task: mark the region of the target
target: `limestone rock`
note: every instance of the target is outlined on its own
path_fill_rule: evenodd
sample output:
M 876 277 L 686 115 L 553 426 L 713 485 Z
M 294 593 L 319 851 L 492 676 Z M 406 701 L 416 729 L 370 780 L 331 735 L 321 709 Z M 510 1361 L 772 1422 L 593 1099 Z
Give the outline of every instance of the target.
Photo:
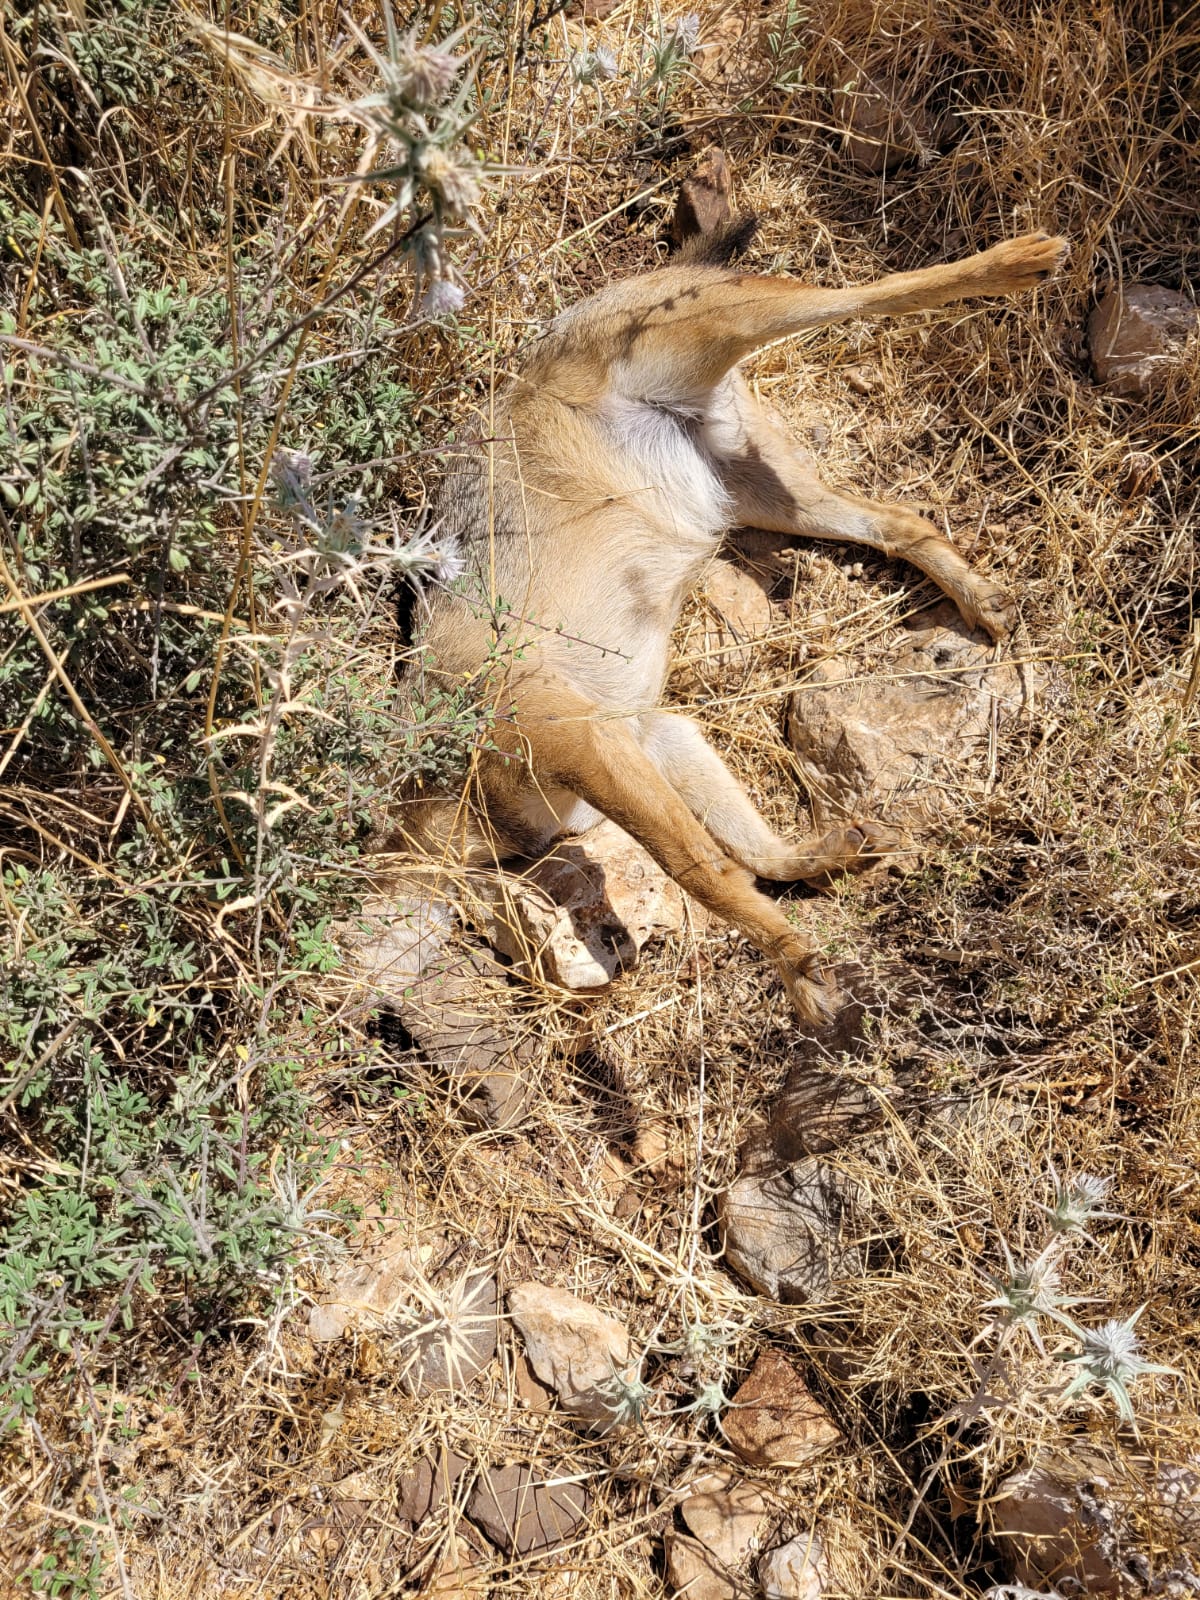
M 484 1470 L 466 1503 L 466 1514 L 498 1548 L 510 1555 L 523 1557 L 546 1552 L 569 1540 L 586 1517 L 591 1497 L 581 1484 L 544 1481 L 531 1465 L 516 1464 Z
M 538 1414 L 545 1414 L 550 1411 L 554 1397 L 554 1390 L 538 1378 L 526 1354 L 518 1351 L 513 1358 L 512 1380 L 515 1396 L 522 1409 Z
M 671 680 L 682 692 L 729 690 L 744 678 L 754 664 L 754 641 L 770 633 L 773 616 L 768 592 L 779 571 L 765 571 L 759 563 L 750 563 L 750 569 L 719 557 L 707 565 L 696 589 L 698 608 L 683 640 Z
M 687 1528 L 723 1569 L 735 1574 L 755 1547 L 769 1505 L 759 1490 L 726 1470 L 710 1474 L 696 1481 L 691 1492 L 680 1504 L 680 1511 Z
M 948 600 L 920 618 L 918 626 L 904 629 L 896 647 L 875 665 L 880 676 L 865 675 L 852 662 L 836 660 L 822 664 L 808 684 L 791 698 L 787 731 L 809 789 L 817 827 L 866 815 L 918 830 L 945 811 L 960 809 L 965 787 L 981 783 L 995 715 L 1002 725 L 1023 710 L 1035 685 L 1011 664 L 991 662 L 992 646 L 969 632 Z
M 438 1451 L 436 1458 L 423 1457 L 398 1481 L 397 1488 L 396 1514 L 403 1521 L 418 1526 L 451 1494 L 458 1480 L 470 1465 L 467 1459 L 453 1451 L 444 1448 Z
M 1066 1580 L 1089 1594 L 1118 1596 L 1137 1593 L 1141 1587 L 1131 1574 L 1121 1571 L 1115 1509 L 1103 1499 L 1104 1482 L 1074 1483 L 1046 1468 L 1034 1466 L 1011 1476 L 1002 1483 L 992 1506 L 993 1536 L 1008 1556 L 1008 1566 L 1016 1582 L 1036 1588 L 1051 1582 L 1056 1586 Z
M 426 1286 L 421 1298 L 408 1304 L 396 1317 L 396 1330 L 400 1336 L 401 1382 L 409 1393 L 419 1398 L 440 1390 L 463 1390 L 492 1359 L 498 1342 L 498 1296 L 496 1280 L 487 1272 L 467 1271 L 445 1287 Z
M 1096 379 L 1115 394 L 1138 398 L 1150 394 L 1184 358 L 1188 343 L 1200 327 L 1200 314 L 1191 300 L 1174 290 L 1151 284 L 1134 284 L 1110 291 L 1094 306 L 1088 321 L 1088 343 Z
M 363 1470 L 348 1475 L 330 1486 L 329 1497 L 331 1503 L 341 1503 L 354 1508 L 364 1510 L 384 1497 L 384 1491 L 370 1472 Z
M 509 1309 L 514 1323 L 525 1341 L 526 1353 L 537 1378 L 554 1389 L 564 1410 L 604 1430 L 612 1424 L 611 1397 L 605 1392 L 615 1373 L 625 1373 L 631 1359 L 628 1331 L 621 1322 L 561 1289 L 530 1282 L 515 1286 L 509 1293 Z
M 477 1540 L 482 1548 L 484 1542 L 481 1535 L 464 1523 L 453 1528 L 440 1562 L 421 1593 L 425 1600 L 486 1600 L 492 1589 L 489 1572 L 490 1563 L 481 1548 L 477 1549 L 472 1541 Z
M 374 1326 L 397 1311 L 407 1297 L 414 1279 L 437 1246 L 425 1243 L 393 1219 L 380 1219 L 377 1224 L 379 1231 L 368 1239 L 364 1251 L 347 1263 L 328 1287 L 326 1300 L 311 1309 L 308 1328 L 309 1336 L 314 1343 L 331 1342 L 341 1337 L 350 1326 Z
M 758 1292 L 785 1303 L 801 1303 L 822 1297 L 834 1279 L 860 1270 L 861 1256 L 847 1227 L 853 1196 L 846 1179 L 819 1160 L 810 1158 L 773 1172 L 744 1171 L 718 1198 L 718 1218 L 727 1264 Z
M 729 1445 L 743 1461 L 756 1466 L 801 1466 L 841 1440 L 841 1435 L 822 1405 L 810 1394 L 799 1371 L 776 1350 L 764 1351 L 733 1398 L 733 1403 L 723 1419 L 723 1431 Z
M 697 680 L 706 686 L 717 687 L 749 669 L 754 659 L 753 643 L 770 633 L 773 621 L 772 609 L 766 586 L 760 578 L 731 561 L 718 558 L 710 562 L 701 577 L 699 591 L 704 607 L 704 623 L 700 639 L 694 644 L 688 639 L 685 654 L 699 658 L 689 663 Z
M 858 84 L 839 90 L 834 97 L 834 117 L 843 129 L 843 153 L 851 165 L 861 172 L 876 175 L 884 174 L 916 159 L 927 159 L 934 151 L 935 128 L 931 119 L 922 106 L 910 103 L 890 79 L 892 74 L 864 76 Z
M 1069 1449 L 1053 1450 L 1004 1481 L 990 1502 L 991 1532 L 1014 1582 L 1035 1589 L 1052 1587 L 1065 1593 L 1112 1596 L 1193 1594 L 1200 1590 L 1200 1474 L 1194 1466 L 1181 1466 L 1146 1457 L 1118 1455 L 1110 1457 L 1078 1440 Z
M 462 1110 L 471 1120 L 490 1128 L 510 1128 L 524 1116 L 531 1093 L 523 1070 L 532 1052 L 531 1042 L 516 1029 L 501 1025 L 512 1004 L 506 973 L 487 952 L 476 950 L 445 951 L 388 1008 L 409 1043 L 391 1049 L 394 1059 L 418 1058 L 444 1077 L 462 1099 Z
M 664 1536 L 667 1581 L 671 1592 L 685 1600 L 738 1600 L 740 1586 L 735 1578 L 728 1575 L 719 1561 L 700 1541 L 672 1528 Z
M 803 1534 L 765 1553 L 758 1564 L 758 1577 L 764 1600 L 821 1600 L 827 1574 L 824 1552 L 819 1539 L 814 1534 Z
M 411 987 L 443 952 L 457 922 L 449 904 L 434 893 L 424 894 L 407 889 L 392 896 L 380 893 L 367 897 L 357 918 L 338 925 L 337 934 L 355 980 L 383 1002 L 402 1001 Z
M 670 230 L 676 246 L 694 236 L 710 233 L 730 220 L 732 214 L 729 201 L 730 185 L 728 165 L 721 149 L 714 145 L 704 150 L 690 173 L 683 181 L 677 199 Z
M 638 843 L 607 818 L 582 837 L 561 843 L 519 877 L 509 873 L 496 874 L 481 887 L 481 918 L 490 943 L 520 967 L 571 990 L 594 990 L 606 987 L 618 971 L 635 966 L 641 948 L 654 937 L 683 928 L 683 893 Z

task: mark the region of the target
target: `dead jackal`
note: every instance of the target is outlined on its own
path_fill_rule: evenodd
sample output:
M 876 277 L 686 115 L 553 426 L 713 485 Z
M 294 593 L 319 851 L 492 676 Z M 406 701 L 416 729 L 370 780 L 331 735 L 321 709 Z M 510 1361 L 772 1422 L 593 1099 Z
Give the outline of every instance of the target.
M 738 270 L 729 264 L 754 228 L 751 220 L 708 240 L 676 264 L 606 288 L 562 315 L 524 357 L 519 374 L 495 403 L 495 443 L 452 468 L 439 505 L 441 535 L 454 543 L 465 570 L 451 586 L 430 592 L 425 610 L 422 660 L 409 674 L 410 694 L 475 679 L 496 721 L 475 764 L 467 802 L 421 798 L 401 819 L 401 835 L 451 847 L 459 858 L 542 852 L 559 834 L 584 831 L 604 813 L 635 837 L 690 894 L 736 926 L 777 965 L 798 1014 L 812 1024 L 826 1019 L 832 1001 L 815 953 L 754 879 L 822 881 L 877 858 L 894 840 L 886 828 L 867 820 L 814 838 L 784 839 L 769 827 L 693 721 L 661 707 L 670 636 L 686 592 L 729 529 L 739 525 L 862 544 L 913 563 L 953 598 L 966 620 L 1001 639 L 1010 628 L 1011 601 L 999 585 L 978 574 L 931 524 L 908 509 L 832 491 L 815 476 L 809 459 L 751 394 L 736 368 L 748 354 L 791 333 L 856 316 L 910 314 L 969 297 L 1022 292 L 1050 276 L 1066 254 L 1066 242 L 1040 233 L 1006 241 L 966 260 L 888 276 L 861 288 L 825 289 Z

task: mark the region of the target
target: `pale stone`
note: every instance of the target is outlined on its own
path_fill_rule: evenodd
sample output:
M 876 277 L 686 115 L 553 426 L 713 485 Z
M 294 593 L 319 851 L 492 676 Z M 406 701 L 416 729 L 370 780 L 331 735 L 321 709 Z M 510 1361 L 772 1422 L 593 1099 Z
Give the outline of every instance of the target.
M 683 893 L 641 846 L 607 818 L 583 836 L 563 842 L 519 876 L 506 872 L 493 875 L 480 885 L 479 913 L 488 941 L 527 974 L 538 975 L 573 991 L 604 989 L 618 972 L 635 966 L 641 949 L 652 939 L 682 929 L 684 922 Z
M 329 1491 L 331 1500 L 369 1504 L 383 1498 L 383 1491 L 371 1473 L 364 1470 L 353 1473 L 333 1484 Z
M 461 1111 L 470 1120 L 490 1128 L 509 1128 L 522 1119 L 529 1105 L 530 1090 L 525 1071 L 534 1043 L 517 1028 L 503 1026 L 512 1003 L 507 974 L 489 951 L 454 948 L 443 952 L 405 991 L 403 997 L 389 998 L 388 1008 L 412 1042 L 410 1053 L 444 1076 L 460 1098 Z M 404 1052 L 393 1047 L 393 1054 L 402 1058 Z
M 727 1574 L 718 1560 L 699 1540 L 669 1528 L 664 1538 L 667 1578 L 671 1591 L 683 1600 L 735 1600 L 745 1588 Z
M 525 1341 L 526 1353 L 536 1376 L 556 1392 L 562 1407 L 571 1414 L 603 1429 L 613 1424 L 611 1385 L 614 1375 L 625 1374 L 631 1360 L 628 1330 L 619 1321 L 562 1289 L 530 1282 L 515 1286 L 508 1295 L 511 1318 Z
M 1158 285 L 1134 284 L 1108 292 L 1093 309 L 1088 320 L 1088 343 L 1096 379 L 1117 395 L 1140 397 L 1151 393 L 1173 369 L 1179 368 L 1200 324 L 1200 314 L 1193 302 L 1181 293 Z
M 1032 1467 L 1008 1477 L 1001 1485 L 991 1505 L 993 1535 L 1008 1557 L 1009 1569 L 1016 1582 L 1036 1588 L 1048 1583 L 1070 1582 L 1089 1594 L 1119 1596 L 1136 1593 L 1140 1587 L 1117 1566 L 1112 1510 L 1090 1487 L 1083 1490 L 1044 1468 Z
M 758 1489 L 726 1470 L 710 1474 L 696 1481 L 691 1492 L 680 1504 L 681 1515 L 690 1532 L 696 1537 L 723 1568 L 736 1573 L 756 1547 L 759 1532 L 768 1510 L 768 1503 Z
M 814 1535 L 804 1534 L 765 1553 L 758 1564 L 758 1576 L 764 1600 L 821 1600 L 827 1574 L 824 1553 L 819 1539 Z
M 382 1225 L 380 1233 L 371 1235 L 364 1251 L 346 1265 L 329 1286 L 327 1299 L 311 1309 L 308 1327 L 309 1336 L 315 1343 L 330 1342 L 339 1338 L 352 1326 L 372 1326 L 396 1312 L 407 1296 L 414 1276 L 422 1267 L 422 1251 L 416 1237 L 392 1220 Z
M 791 698 L 787 731 L 809 791 L 817 827 L 866 816 L 915 829 L 950 811 L 961 810 L 965 790 L 983 787 L 992 728 L 1006 726 L 1027 706 L 1037 680 L 1007 662 L 992 663 L 993 647 L 967 631 L 952 603 L 944 602 L 903 633 L 896 646 L 867 673 L 850 661 L 836 660 L 821 664 L 809 682 Z
M 861 1269 L 861 1253 L 847 1236 L 846 1215 L 853 1195 L 845 1179 L 823 1163 L 810 1158 L 775 1172 L 745 1172 L 718 1197 L 718 1219 L 727 1264 L 758 1292 L 785 1303 L 798 1303 L 821 1298 L 834 1280 Z
M 773 626 L 773 614 L 766 583 L 761 577 L 726 559 L 714 558 L 703 571 L 695 592 L 701 607 L 700 625 L 691 629 L 684 644 L 681 661 L 675 669 L 678 683 L 685 689 L 726 687 L 753 667 L 755 642 L 768 634 Z
M 377 894 L 365 899 L 359 916 L 338 926 L 336 932 L 355 980 L 384 1002 L 400 1000 L 441 955 L 455 927 L 455 916 L 448 903 L 433 894 L 406 890 L 395 895 Z

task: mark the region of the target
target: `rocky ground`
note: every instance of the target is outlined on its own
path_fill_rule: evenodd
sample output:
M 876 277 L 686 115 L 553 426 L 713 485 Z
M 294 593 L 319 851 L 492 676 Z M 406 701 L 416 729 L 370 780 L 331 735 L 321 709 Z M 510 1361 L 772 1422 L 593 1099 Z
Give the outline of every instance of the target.
M 480 207 L 486 231 L 460 246 L 473 282 L 459 333 L 409 335 L 406 376 L 449 428 L 471 419 L 536 318 L 746 208 L 763 215 L 754 266 L 839 283 L 962 253 L 1035 225 L 1068 233 L 1074 252 L 1062 279 L 1019 305 L 971 307 L 893 328 L 859 324 L 763 353 L 747 374 L 835 483 L 920 508 L 1017 595 L 1021 628 L 996 648 L 910 571 L 855 549 L 740 530 L 708 570 L 680 620 L 668 698 L 697 716 L 775 825 L 800 831 L 866 815 L 900 829 L 904 847 L 873 871 L 823 891 L 775 889 L 836 971 L 842 1010 L 821 1035 L 798 1027 L 770 971 L 611 822 L 537 860 L 432 879 L 423 897 L 378 884 L 336 934 L 342 966 L 311 983 L 330 1051 L 310 1047 L 300 1086 L 332 1151 L 287 1297 L 220 1330 L 169 1382 L 130 1391 L 95 1451 L 129 1493 L 127 1536 L 107 1545 L 95 1593 L 145 1597 L 684 1596 L 691 1600 L 1189 1595 L 1200 1592 L 1200 1422 L 1197 1418 L 1199 852 L 1197 567 L 1196 32 L 1184 9 L 1065 6 L 1053 15 L 928 5 L 704 6 L 697 21 L 588 0 L 543 28 L 544 62 L 518 27 L 479 43 L 481 82 L 494 88 L 478 136 L 502 168 Z M 668 95 L 647 87 L 646 40 L 681 24 L 689 64 Z M 80 1497 L 67 1515 L 110 1528 L 112 1509 Z M 255 138 L 287 117 L 263 89 Z M 401 469 L 412 501 L 425 492 L 425 461 Z M 373 668 L 387 682 L 401 643 L 390 636 Z

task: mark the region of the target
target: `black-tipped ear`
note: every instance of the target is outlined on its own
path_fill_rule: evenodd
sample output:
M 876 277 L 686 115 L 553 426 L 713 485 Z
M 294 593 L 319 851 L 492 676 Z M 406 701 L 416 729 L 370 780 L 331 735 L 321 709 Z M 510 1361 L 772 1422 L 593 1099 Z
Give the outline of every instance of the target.
M 747 214 L 709 232 L 695 235 L 684 242 L 674 258 L 674 263 L 718 267 L 727 265 L 748 249 L 758 228 L 758 216 Z

